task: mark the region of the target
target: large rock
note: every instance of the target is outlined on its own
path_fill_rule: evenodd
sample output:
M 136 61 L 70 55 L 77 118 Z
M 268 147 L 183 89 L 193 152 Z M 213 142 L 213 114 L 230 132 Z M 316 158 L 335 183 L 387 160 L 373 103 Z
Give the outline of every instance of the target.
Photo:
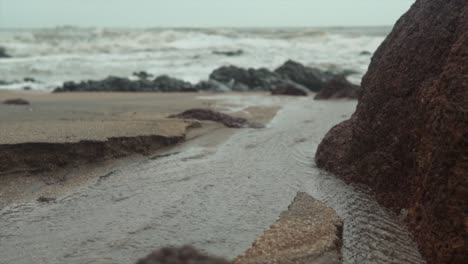
M 314 99 L 318 100 L 331 99 L 347 98 L 356 99 L 358 95 L 359 86 L 355 85 L 351 83 L 343 76 L 338 76 L 326 82 L 323 87 L 316 95 Z
M 210 75 L 210 79 L 226 84 L 234 90 L 241 91 L 245 90 L 249 90 L 270 91 L 272 83 L 278 81 L 281 77 L 265 68 L 255 69 L 252 68 L 246 69 L 230 65 L 232 66 L 223 66 L 213 71 Z
M 290 79 L 290 80 L 302 85 L 306 87 L 311 91 L 317 92 L 321 90 L 324 84 L 324 81 L 328 79 L 329 75 L 320 70 L 315 68 L 307 67 L 297 62 L 290 60 L 288 60 L 281 66 L 274 71 L 284 78 Z
M 252 246 L 245 253 L 234 260 L 234 264 L 336 264 L 341 263 L 341 256 L 342 234 L 343 223 L 334 210 L 328 207 L 323 203 L 314 199 L 306 193 L 299 192 L 290 206 L 280 216 L 277 222 L 256 239 Z
M 391 33 L 374 54 L 369 69 L 362 82 L 362 91 L 356 111 L 350 119 L 332 128 L 318 147 L 315 159 L 318 166 L 334 173 L 347 180 L 366 184 L 372 187 L 382 203 L 395 209 L 408 209 L 407 221 L 420 248 L 429 263 L 465 263 L 468 258 L 468 248 L 465 241 L 468 236 L 468 144 L 468 0 L 418 0 L 397 23 Z
M 166 75 L 163 75 L 158 77 L 153 81 L 153 86 L 154 84 L 157 88 L 157 89 L 163 92 L 195 92 L 197 91 L 193 86 L 191 83 L 171 77 Z

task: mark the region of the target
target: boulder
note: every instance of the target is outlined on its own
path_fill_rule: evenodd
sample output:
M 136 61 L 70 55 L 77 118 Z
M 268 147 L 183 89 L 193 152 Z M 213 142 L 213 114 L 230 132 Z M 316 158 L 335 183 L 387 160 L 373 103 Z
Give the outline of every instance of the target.
M 159 90 L 163 92 L 197 92 L 197 91 L 191 83 L 185 81 L 170 77 L 166 75 L 161 75 L 154 80 L 153 83 L 157 88 Z
M 279 218 L 273 225 L 257 238 L 250 248 L 242 255 L 236 258 L 232 263 L 237 264 L 315 264 L 341 264 L 341 251 L 343 227 L 343 222 L 334 210 L 304 192 L 299 192 L 296 196 L 291 204 L 286 211 L 282 212 Z
M 13 99 L 8 99 L 4 101 L 3 100 L 3 104 L 10 105 L 30 105 L 30 102 L 26 100 L 20 98 L 17 98 Z
M 465 241 L 468 236 L 467 220 L 468 204 L 468 146 L 468 107 L 468 0 L 417 0 L 406 14 L 399 19 L 392 31 L 374 54 L 368 71 L 362 81 L 362 90 L 356 111 L 351 118 L 337 125 L 329 131 L 318 147 L 315 158 L 317 166 L 332 172 L 348 181 L 366 184 L 373 188 L 377 198 L 381 203 L 394 209 L 407 211 L 406 222 L 428 263 L 465 263 L 468 258 L 468 248 Z
M 269 91 L 271 88 L 271 84 L 282 78 L 280 76 L 264 68 L 256 69 L 250 68 L 246 69 L 230 65 L 232 66 L 223 66 L 213 71 L 210 75 L 210 79 L 226 84 L 231 87 L 231 89 L 240 91 L 247 90 Z
M 213 51 L 212 53 L 216 55 L 221 55 L 231 57 L 236 56 L 240 56 L 244 54 L 244 51 L 241 49 L 233 51 Z
M 348 98 L 353 99 L 357 99 L 358 93 L 360 87 L 351 83 L 343 76 L 338 76 L 329 81 L 326 82 L 323 87 L 316 95 L 314 99 L 318 100 L 331 99 Z
M 308 96 L 308 89 L 302 86 L 291 81 L 281 81 L 272 85 L 272 89 L 271 94 L 274 95 L 282 95 L 301 96 Z
M 249 127 L 249 123 L 247 119 L 242 118 L 238 117 L 234 117 L 226 114 L 208 109 L 200 109 L 194 108 L 196 109 L 190 109 L 178 114 L 169 116 L 169 118 L 190 119 L 196 120 L 211 121 L 221 123 L 227 127 L 234 128 L 240 128 Z
M 302 85 L 306 87 L 311 91 L 317 92 L 322 89 L 325 80 L 329 79 L 328 75 L 319 69 L 307 67 L 297 62 L 290 60 L 288 60 L 281 66 L 274 71 L 282 77 L 290 80 Z

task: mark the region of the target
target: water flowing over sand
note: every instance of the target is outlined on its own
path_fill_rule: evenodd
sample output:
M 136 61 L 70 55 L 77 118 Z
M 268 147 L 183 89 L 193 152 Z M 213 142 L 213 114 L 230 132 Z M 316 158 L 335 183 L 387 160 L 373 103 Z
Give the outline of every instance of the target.
M 275 29 L 271 28 L 257 29 L 131 29 L 58 27 L 58 28 L 26 30 L 0 29 L 0 43 L 13 58 L 0 59 L 0 81 L 20 81 L 14 84 L 0 85 L 0 89 L 22 89 L 26 86 L 48 91 L 59 86 L 65 81 L 76 81 L 105 78 L 109 75 L 129 77 L 136 71 L 146 71 L 155 75 L 166 74 L 192 82 L 207 79 L 210 72 L 219 66 L 232 64 L 244 67 L 263 67 L 274 69 L 287 60 L 292 59 L 310 66 L 315 66 L 323 69 L 338 70 L 346 69 L 357 71 L 355 75 L 349 77 L 352 82 L 359 83 L 370 62 L 370 55 L 361 55 L 362 51 L 374 52 L 391 28 L 385 27 L 357 28 L 291 28 Z M 214 51 L 235 51 L 240 49 L 244 52 L 240 55 L 230 57 L 212 53 Z M 21 81 L 26 77 L 32 77 L 42 83 L 33 83 Z
M 421 258 L 408 232 L 395 214 L 379 206 L 366 191 L 346 184 L 314 167 L 313 162 L 314 151 L 326 131 L 334 124 L 348 117 L 355 107 L 356 101 L 317 102 L 309 98 L 284 98 L 246 95 L 242 96 L 216 96 L 220 102 L 247 102 L 243 107 L 248 107 L 251 102 L 259 102 L 264 105 L 277 104 L 283 107 L 269 125 L 263 129 L 242 129 L 216 148 L 191 146 L 182 146 L 174 154 L 137 162 L 125 167 L 117 168 L 110 176 L 74 191 L 50 204 L 27 203 L 10 206 L 0 211 L 0 227 L 1 263 L 130 263 L 157 247 L 169 244 L 175 245 L 190 244 L 221 256 L 232 258 L 243 252 L 260 233 L 277 219 L 280 212 L 286 209 L 298 191 L 304 191 L 333 207 L 344 220 L 344 263 L 423 263 Z M 242 110 L 242 105 L 235 109 Z

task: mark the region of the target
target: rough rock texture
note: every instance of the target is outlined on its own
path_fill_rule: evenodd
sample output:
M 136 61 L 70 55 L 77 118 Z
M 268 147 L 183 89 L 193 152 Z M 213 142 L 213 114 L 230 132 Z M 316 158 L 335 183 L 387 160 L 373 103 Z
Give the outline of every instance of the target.
M 226 84 L 234 90 L 240 91 L 245 90 L 259 90 L 266 91 L 270 90 L 271 84 L 282 78 L 280 76 L 268 70 L 263 68 L 257 69 L 250 68 L 246 69 L 230 65 L 232 66 L 223 66 L 215 70 L 210 74 L 209 79 L 217 81 Z M 242 86 L 245 88 L 238 88 Z
M 159 249 L 150 254 L 144 258 L 140 259 L 136 264 L 229 264 L 230 262 L 226 260 L 204 254 L 189 246 L 179 247 L 181 248 L 171 247 Z
M 30 105 L 30 102 L 26 100 L 20 98 L 17 98 L 13 99 L 8 99 L 4 101 L 3 100 L 3 104 L 10 105 Z
M 223 113 L 218 112 L 208 109 L 190 109 L 178 114 L 169 116 L 169 118 L 191 119 L 198 120 L 212 121 L 224 124 L 225 126 L 233 128 L 240 128 L 247 127 L 250 125 L 247 119 L 236 117 L 231 116 Z
M 407 222 L 428 263 L 465 263 L 468 258 L 468 248 L 466 244 L 468 233 L 468 71 L 468 0 L 418 0 L 397 23 L 391 33 L 374 54 L 369 70 L 362 82 L 362 91 L 356 111 L 350 119 L 332 128 L 320 144 L 315 157 L 317 165 L 338 175 L 349 181 L 364 183 L 373 187 L 382 203 L 395 209 L 408 208 Z
M 323 87 L 316 95 L 314 99 L 318 100 L 329 99 L 348 98 L 355 99 L 359 96 L 358 95 L 359 86 L 355 85 L 351 83 L 343 76 L 338 76 L 329 81 L 326 82 Z
M 333 209 L 328 207 L 324 204 L 305 193 L 299 192 L 290 206 L 280 216 L 279 220 L 261 235 L 245 253 L 234 260 L 234 264 L 325 264 L 341 263 L 342 225 L 342 221 Z
M 288 60 L 281 66 L 274 71 L 283 77 L 302 85 L 306 87 L 312 91 L 319 91 L 324 86 L 324 80 L 328 77 L 325 73 L 318 69 L 307 67 L 297 62 L 290 60 Z
M 300 85 L 290 81 L 282 81 L 272 85 L 272 89 L 271 94 L 274 95 L 283 95 L 302 96 L 308 96 L 308 90 L 304 87 Z

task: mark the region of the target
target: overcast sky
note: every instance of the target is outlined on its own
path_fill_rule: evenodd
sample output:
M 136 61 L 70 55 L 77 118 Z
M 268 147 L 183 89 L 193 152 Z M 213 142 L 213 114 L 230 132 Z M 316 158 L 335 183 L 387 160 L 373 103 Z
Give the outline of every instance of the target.
M 392 25 L 410 6 L 415 0 L 0 0 L 0 27 L 48 27 L 62 25 L 125 27 L 248 27 L 303 26 L 343 26 Z

